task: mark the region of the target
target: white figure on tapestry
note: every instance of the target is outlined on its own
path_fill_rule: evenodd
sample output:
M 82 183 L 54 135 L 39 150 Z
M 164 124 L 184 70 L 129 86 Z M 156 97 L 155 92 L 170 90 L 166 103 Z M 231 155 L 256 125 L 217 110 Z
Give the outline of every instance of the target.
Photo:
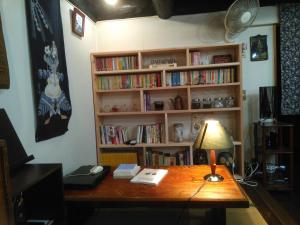
M 41 94 L 40 100 L 38 108 L 38 116 L 44 116 L 49 113 L 49 117 L 45 120 L 44 124 L 49 124 L 50 120 L 53 115 L 59 115 L 61 119 L 67 119 L 67 116 L 62 114 L 61 110 L 67 112 L 71 110 L 71 106 L 60 86 L 60 81 L 63 81 L 64 77 L 62 73 L 58 72 L 57 70 L 59 63 L 58 54 L 56 46 L 54 40 L 51 46 L 46 46 L 44 49 L 44 55 L 43 60 L 47 63 L 48 69 L 38 69 L 38 75 L 39 79 L 47 79 L 47 83 L 44 90 Z

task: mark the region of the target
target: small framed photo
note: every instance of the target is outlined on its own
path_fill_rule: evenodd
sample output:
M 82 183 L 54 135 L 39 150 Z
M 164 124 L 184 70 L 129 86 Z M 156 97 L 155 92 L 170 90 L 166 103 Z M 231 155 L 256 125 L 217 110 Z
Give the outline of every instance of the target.
M 250 37 L 250 57 L 251 61 L 257 61 L 268 60 L 268 50 L 267 39 L 267 35 L 258 35 L 256 36 Z
M 85 19 L 85 15 L 80 11 L 76 8 L 75 7 L 72 13 L 72 31 L 79 36 L 82 37 L 84 36 L 84 31 Z

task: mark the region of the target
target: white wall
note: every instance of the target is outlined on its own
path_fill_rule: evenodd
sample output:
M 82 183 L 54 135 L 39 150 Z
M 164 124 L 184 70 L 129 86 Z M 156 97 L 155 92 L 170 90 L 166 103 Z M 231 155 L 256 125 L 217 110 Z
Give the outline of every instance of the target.
M 96 50 L 96 24 L 86 17 L 85 30 L 85 34 L 83 38 L 79 38 L 71 32 L 70 11 L 74 7 L 65 0 L 60 0 L 64 37 L 66 58 L 68 73 L 70 94 L 72 105 L 72 115 L 69 124 L 69 130 L 65 135 L 37 143 L 35 141 L 35 123 L 32 85 L 31 78 L 30 60 L 25 12 L 25 1 L 13 0 L 0 0 L 0 7 L 4 36 L 8 58 L 10 74 L 11 85 L 9 90 L 0 90 L 0 107 L 5 108 L 13 124 L 18 135 L 28 154 L 33 154 L 36 158 L 34 162 L 40 162 L 44 163 L 59 162 L 63 163 L 64 172 L 66 173 L 83 164 L 92 164 L 96 163 L 96 157 L 93 107 L 90 68 L 90 60 L 89 53 Z
M 200 14 L 180 16 L 174 16 L 167 20 L 158 19 L 158 16 L 118 20 L 102 21 L 97 23 L 97 51 L 114 51 L 137 50 L 161 48 L 195 46 L 203 44 L 207 44 L 224 43 L 224 25 L 223 23 L 225 12 L 217 12 L 219 13 Z M 259 34 L 264 35 L 268 35 L 269 57 L 268 61 L 255 62 L 251 62 L 249 58 L 250 53 L 247 51 L 246 56 L 243 60 L 243 89 L 245 89 L 247 94 L 247 98 L 244 102 L 244 132 L 246 157 L 250 157 L 252 147 L 250 143 L 252 131 L 251 127 L 253 122 L 258 119 L 258 86 L 274 85 L 273 56 L 273 35 L 272 24 L 278 22 L 277 7 L 265 7 L 260 9 L 259 13 L 254 23 L 256 26 L 250 28 L 241 34 L 234 42 L 245 42 L 249 48 L 249 37 Z

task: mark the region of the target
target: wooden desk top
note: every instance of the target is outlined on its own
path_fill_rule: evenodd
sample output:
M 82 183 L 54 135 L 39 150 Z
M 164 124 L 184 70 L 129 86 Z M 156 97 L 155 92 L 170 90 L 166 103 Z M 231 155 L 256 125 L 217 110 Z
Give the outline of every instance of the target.
M 70 203 L 81 202 L 87 202 L 91 203 L 96 202 L 105 204 L 106 203 L 114 204 L 117 206 L 122 205 L 146 206 L 157 205 L 186 206 L 192 207 L 215 208 L 245 208 L 250 206 L 246 195 L 239 185 L 235 181 L 230 173 L 225 166 L 218 165 L 216 171 L 224 177 L 224 182 L 206 182 L 203 178 L 206 174 L 210 173 L 210 167 L 206 165 L 200 166 L 176 166 L 168 167 L 168 173 L 159 184 L 158 186 L 131 183 L 129 179 L 114 179 L 111 172 L 96 188 L 87 190 L 65 190 L 65 200 Z

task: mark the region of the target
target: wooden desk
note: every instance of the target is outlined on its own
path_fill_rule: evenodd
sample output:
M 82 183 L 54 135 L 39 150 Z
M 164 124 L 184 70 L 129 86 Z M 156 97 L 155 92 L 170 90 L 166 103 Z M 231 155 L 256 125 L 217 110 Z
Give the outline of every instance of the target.
M 244 192 L 236 182 L 225 166 L 217 166 L 217 172 L 224 177 L 224 181 L 216 183 L 204 181 L 203 177 L 210 172 L 210 167 L 205 164 L 200 166 L 180 166 L 168 167 L 168 173 L 158 186 L 154 186 L 142 184 L 132 184 L 129 180 L 117 179 L 113 179 L 111 172 L 96 188 L 88 190 L 65 190 L 65 197 L 68 207 L 76 205 L 80 207 L 87 205 L 95 207 L 109 207 L 113 206 L 117 207 L 128 206 L 138 207 L 142 206 L 153 207 L 159 206 L 172 207 L 187 207 L 212 208 L 216 214 L 216 224 L 226 224 L 226 208 L 245 208 L 249 207 L 248 199 Z

